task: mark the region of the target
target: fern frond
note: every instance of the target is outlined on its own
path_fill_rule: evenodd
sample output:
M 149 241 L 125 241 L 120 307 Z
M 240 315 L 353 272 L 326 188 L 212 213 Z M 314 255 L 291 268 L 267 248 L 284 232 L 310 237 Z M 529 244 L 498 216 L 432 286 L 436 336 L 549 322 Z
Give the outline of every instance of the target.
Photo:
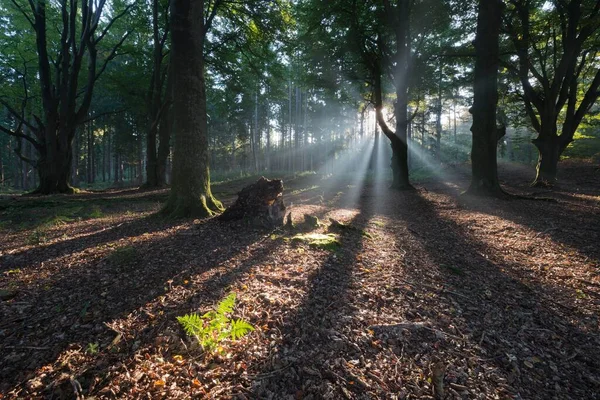
M 195 336 L 204 350 L 212 352 L 219 348 L 218 345 L 222 340 L 229 338 L 236 340 L 246 335 L 255 328 L 247 322 L 240 319 L 230 319 L 229 315 L 232 313 L 235 305 L 236 293 L 231 293 L 217 305 L 216 309 L 208 312 L 201 316 L 196 313 L 185 315 L 177 318 L 178 321 L 189 336 Z
M 233 291 L 224 299 L 219 303 L 216 310 L 218 314 L 224 315 L 232 313 L 235 305 L 236 295 Z
M 191 314 L 187 314 L 183 316 L 177 317 L 178 321 L 182 326 L 187 335 L 192 336 L 199 336 L 203 332 L 204 328 L 204 324 L 200 316 L 196 312 Z
M 254 327 L 247 322 L 240 319 L 236 320 L 231 320 L 231 326 L 230 335 L 232 340 L 236 340 L 246 335 L 250 332 L 254 330 Z

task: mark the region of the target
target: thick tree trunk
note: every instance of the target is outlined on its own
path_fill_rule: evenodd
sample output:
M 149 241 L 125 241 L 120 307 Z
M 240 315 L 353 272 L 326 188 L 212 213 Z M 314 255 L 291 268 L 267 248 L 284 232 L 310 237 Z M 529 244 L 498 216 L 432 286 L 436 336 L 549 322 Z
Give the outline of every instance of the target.
M 409 190 L 414 189 L 409 180 L 408 161 L 408 154 L 406 141 L 400 139 L 396 140 L 392 140 L 391 143 L 392 152 L 391 165 L 393 176 L 392 188 L 399 190 Z
M 561 154 L 567 147 L 564 143 L 561 136 L 541 136 L 532 141 L 538 150 L 539 154 L 536 170 L 537 171 L 535 180 L 532 185 L 539 187 L 552 187 L 556 182 L 558 164 Z
M 497 89 L 499 42 L 499 35 L 503 5 L 502 0 L 480 0 L 476 39 L 475 44 L 476 55 L 474 75 L 474 101 L 471 110 L 473 117 L 472 131 L 473 137 L 471 157 L 472 163 L 472 180 L 466 194 L 490 196 L 502 196 L 504 193 L 500 187 L 497 172 L 497 143 L 500 135 L 496 125 L 496 116 L 498 96 Z
M 70 182 L 72 163 L 72 154 L 70 150 L 66 152 L 57 153 L 57 157 L 52 159 L 40 158 L 38 171 L 39 183 L 39 187 L 31 194 L 41 194 L 43 195 L 61 193 L 66 194 L 70 194 L 74 193 L 74 189 L 71 187 Z
M 174 90 L 173 115 L 174 149 L 172 190 L 163 212 L 176 217 L 190 216 L 199 217 L 206 217 L 223 210 L 221 203 L 213 197 L 211 192 L 208 159 L 207 118 L 203 50 L 205 37 L 204 16 L 204 0 L 172 0 L 171 5 L 171 30 L 172 34 L 171 65 L 174 77 Z
M 156 172 L 157 180 L 157 186 L 165 186 L 167 182 L 166 177 L 167 161 L 170 151 L 170 137 L 171 129 L 170 110 L 164 113 L 159 129 L 159 144 L 158 148 Z

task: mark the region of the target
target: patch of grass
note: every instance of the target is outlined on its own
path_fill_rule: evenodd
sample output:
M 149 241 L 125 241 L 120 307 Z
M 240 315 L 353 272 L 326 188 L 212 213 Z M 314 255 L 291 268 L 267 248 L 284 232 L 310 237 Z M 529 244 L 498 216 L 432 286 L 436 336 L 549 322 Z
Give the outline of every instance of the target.
M 38 228 L 34 230 L 27 236 L 26 241 L 26 243 L 29 245 L 35 246 L 46 243 L 48 240 L 47 234 L 43 228 Z
M 372 224 L 378 227 L 382 228 L 386 226 L 385 222 L 378 220 L 375 220 L 371 221 Z
M 436 177 L 436 174 L 432 168 L 427 167 L 423 166 L 425 167 L 417 168 L 415 169 L 410 171 L 410 178 L 412 182 L 422 182 L 431 180 Z
M 88 218 L 92 219 L 101 218 L 105 215 L 103 213 L 99 206 L 94 206 L 88 215 Z
M 132 264 L 137 261 L 139 256 L 138 252 L 136 248 L 132 246 L 125 246 L 118 248 L 114 251 L 108 256 L 108 260 L 112 263 L 116 265 L 123 266 Z
M 74 219 L 68 216 L 64 215 L 54 215 L 54 216 L 47 218 L 43 224 L 43 226 L 53 227 L 62 226 L 63 226 L 69 223 L 69 222 L 73 222 Z
M 301 242 L 305 243 L 312 247 L 315 247 L 321 249 L 333 251 L 337 250 L 341 245 L 337 239 L 337 235 L 331 234 L 309 233 L 307 234 L 297 234 L 291 238 L 292 241 Z
M 21 269 L 17 268 L 16 269 L 12 269 L 5 272 L 5 275 L 9 276 L 10 275 L 16 275 L 20 273 L 21 271 Z

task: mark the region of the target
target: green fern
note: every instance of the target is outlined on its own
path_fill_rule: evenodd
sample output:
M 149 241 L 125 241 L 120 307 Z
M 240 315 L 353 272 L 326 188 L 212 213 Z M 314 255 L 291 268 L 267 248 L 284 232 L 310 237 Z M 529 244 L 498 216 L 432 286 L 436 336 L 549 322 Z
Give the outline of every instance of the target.
M 221 301 L 217 307 L 217 313 L 223 315 L 232 313 L 235 305 L 236 295 L 233 291 L 226 298 Z
M 178 321 L 182 326 L 187 335 L 196 337 L 203 349 L 211 352 L 217 349 L 219 342 L 228 338 L 232 340 L 237 340 L 254 330 L 253 326 L 247 322 L 240 319 L 235 320 L 229 317 L 235 307 L 236 293 L 231 293 L 219 303 L 215 309 L 208 312 L 201 316 L 196 313 L 188 314 L 184 316 L 177 317 Z
M 192 336 L 196 336 L 199 332 L 203 331 L 204 325 L 203 321 L 198 314 L 194 313 L 183 316 L 177 317 L 178 321 L 182 326 L 187 335 Z
M 230 334 L 232 340 L 236 340 L 246 335 L 255 329 L 254 327 L 245 321 L 240 319 L 236 320 L 231 320 L 231 325 Z

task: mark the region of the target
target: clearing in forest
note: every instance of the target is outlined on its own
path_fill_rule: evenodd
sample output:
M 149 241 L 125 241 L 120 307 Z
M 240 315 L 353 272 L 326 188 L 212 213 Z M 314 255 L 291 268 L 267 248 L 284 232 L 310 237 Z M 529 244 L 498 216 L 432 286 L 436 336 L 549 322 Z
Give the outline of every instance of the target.
M 168 192 L 127 190 L 41 198 L 9 197 L 0 200 L 0 292 L 0 398 L 76 397 L 115 398 L 181 398 L 198 397 L 253 399 L 428 398 L 442 395 L 446 398 L 600 399 L 600 245 L 600 187 L 597 168 L 588 164 L 565 165 L 562 189 L 540 194 L 555 201 L 467 199 L 458 196 L 468 177 L 461 169 L 449 170 L 445 179 L 433 179 L 420 183 L 414 192 L 392 192 L 383 183 L 366 180 L 343 180 L 313 175 L 284 178 L 285 199 L 297 228 L 268 231 L 215 220 L 167 220 L 154 216 Z M 233 315 L 251 323 L 256 330 L 236 341 L 222 341 L 217 352 L 204 354 L 184 332 L 176 318 L 191 312 L 205 313 L 232 291 L 238 295 Z M 505 165 L 500 172 L 518 185 L 506 189 L 531 196 L 526 184 L 532 177 Z M 216 196 L 231 205 L 236 193 L 253 178 L 213 186 Z M 302 225 L 304 213 L 319 217 L 319 225 Z M 310 238 L 333 238 L 324 245 L 311 242 Z M 330 217 L 352 229 L 331 226 Z

